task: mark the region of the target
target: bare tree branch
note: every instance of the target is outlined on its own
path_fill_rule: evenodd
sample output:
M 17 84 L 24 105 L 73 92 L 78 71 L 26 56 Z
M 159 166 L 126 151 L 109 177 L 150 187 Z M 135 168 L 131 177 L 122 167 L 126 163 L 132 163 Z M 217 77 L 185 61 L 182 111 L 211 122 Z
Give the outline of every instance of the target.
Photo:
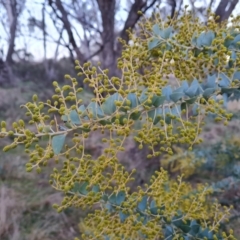
M 77 45 L 72 31 L 72 27 L 70 23 L 68 18 L 68 14 L 62 4 L 61 0 L 56 0 L 55 4 L 56 4 L 57 9 L 60 11 L 61 15 L 62 16 L 59 16 L 55 8 L 54 8 L 52 0 L 49 0 L 49 4 L 52 8 L 57 17 L 61 20 L 64 25 L 64 27 L 68 34 L 69 40 L 69 42 L 72 46 L 77 56 L 77 57 L 80 61 L 84 61 L 84 56 L 79 49 Z
M 128 41 L 129 39 L 128 33 L 125 31 L 128 29 L 133 29 L 134 27 L 141 17 L 142 16 L 138 14 L 138 11 L 143 11 L 141 12 L 146 13 L 147 10 L 154 6 L 154 4 L 159 0 L 152 0 L 150 4 L 148 6 L 147 3 L 149 1 L 145 0 L 135 0 L 135 1 L 132 5 L 128 15 L 127 19 L 123 28 L 120 34 L 120 36 L 123 40 Z M 117 48 L 117 52 L 120 52 L 122 47 L 120 42 L 119 44 L 118 42 Z
M 17 1 L 15 0 L 10 0 L 3 2 L 6 4 L 4 4 L 6 9 L 9 21 L 10 27 L 10 37 L 9 42 L 8 49 L 6 57 L 6 61 L 8 64 L 12 64 L 13 62 L 12 56 L 13 56 L 14 51 L 16 34 L 18 17 L 17 8 Z

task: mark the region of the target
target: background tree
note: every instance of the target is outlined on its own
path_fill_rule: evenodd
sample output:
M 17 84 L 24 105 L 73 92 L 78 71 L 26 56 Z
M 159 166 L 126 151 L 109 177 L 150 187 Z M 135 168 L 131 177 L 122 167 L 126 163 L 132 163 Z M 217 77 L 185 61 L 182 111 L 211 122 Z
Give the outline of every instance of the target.
M 120 74 L 116 67 L 116 62 L 121 52 L 121 45 L 118 40 L 119 37 L 128 42 L 129 39 L 126 30 L 135 28 L 141 16 L 136 13 L 140 11 L 147 15 L 154 11 L 159 11 L 164 19 L 167 16 L 173 17 L 176 11 L 175 18 L 183 14 L 185 4 L 190 3 L 189 9 L 192 9 L 193 13 L 202 19 L 208 7 L 213 10 L 216 14 L 220 16 L 218 20 L 220 22 L 227 19 L 237 6 L 238 0 L 230 1 L 221 1 L 193 0 L 189 1 L 179 0 L 170 0 L 166 1 L 156 0 L 149 1 L 145 0 L 119 1 L 115 0 L 111 1 L 95 0 L 88 1 L 84 0 L 79 1 L 69 0 L 65 1 L 59 0 L 43 0 L 33 1 L 1 0 L 0 4 L 3 6 L 1 13 L 2 15 L 2 30 L 6 31 L 7 40 L 2 38 L 4 45 L 4 55 L 3 62 L 7 62 L 10 67 L 13 62 L 13 56 L 15 56 L 15 61 L 22 59 L 28 59 L 29 54 L 37 58 L 37 54 L 29 46 L 29 41 L 35 45 L 40 44 L 38 50 L 44 63 L 47 79 L 53 79 L 57 75 L 46 59 L 50 57 L 55 61 L 59 58 L 59 51 L 63 51 L 65 56 L 70 56 L 71 60 L 77 59 L 83 62 L 90 60 L 95 61 L 101 61 L 103 68 L 108 68 L 111 76 Z M 18 38 L 18 45 L 14 44 Z M 19 45 L 20 42 L 26 42 L 23 44 Z M 160 6 L 157 10 L 155 6 Z M 34 10 L 37 14 L 33 15 Z

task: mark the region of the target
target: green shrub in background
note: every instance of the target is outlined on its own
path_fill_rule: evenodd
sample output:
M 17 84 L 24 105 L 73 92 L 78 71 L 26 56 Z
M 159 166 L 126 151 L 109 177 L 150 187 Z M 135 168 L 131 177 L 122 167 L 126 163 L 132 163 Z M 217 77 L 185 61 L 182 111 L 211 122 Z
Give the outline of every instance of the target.
M 4 148 L 4 152 L 10 150 L 21 144 L 25 144 L 25 151 L 29 156 L 29 161 L 26 165 L 26 170 L 40 173 L 54 159 L 57 166 L 53 169 L 49 182 L 54 189 L 63 193 L 64 197 L 60 205 L 53 205 L 59 212 L 71 206 L 81 209 L 93 210 L 81 225 L 83 233 L 81 239 L 231 239 L 235 239 L 231 230 L 227 232 L 222 231 L 221 224 L 228 219 L 231 208 L 223 207 L 216 201 L 210 201 L 210 197 L 214 190 L 211 186 L 203 185 L 192 186 L 179 178 L 172 181 L 165 170 L 161 169 L 152 176 L 150 183 L 133 191 L 129 187 L 129 182 L 134 180 L 134 170 L 129 173 L 118 160 L 119 151 L 124 151 L 125 140 L 132 135 L 139 146 L 139 152 L 146 144 L 151 151 L 146 160 L 159 156 L 163 153 L 173 155 L 173 149 L 175 145 L 186 147 L 190 150 L 196 145 L 201 143 L 202 139 L 198 137 L 202 130 L 205 116 L 212 115 L 217 122 L 223 121 L 226 125 L 232 116 L 225 108 L 228 98 L 239 94 L 240 66 L 239 50 L 240 46 L 239 18 L 232 19 L 230 26 L 215 23 L 214 16 L 209 13 L 207 25 L 202 24 L 187 12 L 179 19 L 162 22 L 157 15 L 142 22 L 138 34 L 132 32 L 130 45 L 123 42 L 124 50 L 117 66 L 123 72 L 121 77 L 108 78 L 108 70 L 102 70 L 100 66 L 91 66 L 90 62 L 82 65 L 76 61 L 76 68 L 81 76 L 85 78 L 84 82 L 92 88 L 95 96 L 86 107 L 79 96 L 83 89 L 78 87 L 78 81 L 67 74 L 69 84 L 60 87 L 57 81 L 53 83 L 56 94 L 46 102 L 40 102 L 35 94 L 32 101 L 22 106 L 27 110 L 26 114 L 30 119 L 28 124 L 21 120 L 12 124 L 12 130 L 8 130 L 5 122 L 1 122 L 1 137 L 14 136 L 13 142 Z M 86 140 L 95 132 L 103 134 L 104 150 L 95 158 L 86 150 Z

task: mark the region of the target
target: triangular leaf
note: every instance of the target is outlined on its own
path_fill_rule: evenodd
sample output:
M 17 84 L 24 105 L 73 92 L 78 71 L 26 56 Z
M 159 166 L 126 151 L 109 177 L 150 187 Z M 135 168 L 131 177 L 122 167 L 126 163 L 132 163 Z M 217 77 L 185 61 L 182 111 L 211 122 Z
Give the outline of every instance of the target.
M 233 75 L 233 80 L 237 80 L 236 79 L 240 80 L 240 71 L 236 71 Z
M 228 95 L 225 93 L 222 95 L 224 103 L 223 104 L 224 107 L 227 108 L 228 100 Z
M 169 96 L 171 100 L 175 103 L 181 99 L 184 95 L 184 93 L 182 92 L 175 92 L 173 93 Z
M 72 110 L 69 115 L 70 119 L 73 124 L 81 124 L 81 122 L 78 114 L 76 110 Z
M 112 204 L 116 204 L 116 194 L 115 193 L 113 194 L 109 197 L 109 202 Z
M 61 134 L 63 135 L 59 135 L 53 136 L 52 141 L 52 146 L 54 154 L 57 155 L 60 153 L 64 145 L 66 137 L 66 134 Z
M 101 106 L 102 109 L 105 114 L 109 115 L 113 114 L 116 110 L 115 100 L 116 101 L 123 101 L 123 100 L 122 96 L 118 93 L 114 93 L 114 94 L 107 98 Z
M 199 83 L 197 79 L 194 79 L 190 86 L 185 92 L 185 94 L 191 98 L 197 95 L 199 87 Z
M 92 102 L 88 105 L 87 109 L 90 114 L 92 114 L 93 118 L 93 119 L 102 118 L 104 117 L 104 114 L 102 110 L 96 102 Z
M 148 117 L 152 119 L 153 121 L 154 126 L 156 124 L 160 121 L 162 114 L 162 110 L 161 108 L 157 108 L 157 109 L 150 110 L 148 113 Z
M 193 220 L 190 225 L 191 229 L 189 233 L 190 234 L 193 236 L 196 236 L 198 233 L 200 229 L 200 225 L 195 221 L 197 220 Z
M 184 101 L 188 104 L 193 104 L 195 101 L 196 103 L 197 97 L 195 97 L 191 98 Z M 183 109 L 185 108 L 180 108 Z
M 140 103 L 144 103 L 148 98 L 147 94 L 146 94 L 148 90 L 146 87 L 142 92 L 139 98 Z
M 165 120 L 166 123 L 169 124 L 171 123 L 171 117 L 167 115 L 170 114 L 171 114 L 170 108 L 168 106 L 166 107 L 165 108 L 163 112 Z
M 129 214 L 126 214 L 121 211 L 120 210 L 119 215 L 120 219 L 122 223 L 127 219 L 128 216 L 129 218 Z
M 182 92 L 184 93 L 188 88 L 188 83 L 185 81 L 184 81 L 181 87 L 178 88 L 173 91 L 173 93 Z
M 205 32 L 201 33 L 197 40 L 197 46 L 200 47 L 205 46 L 209 46 L 211 45 L 213 40 L 215 37 L 215 33 L 212 31 L 207 31 L 209 32 Z
M 197 111 L 199 108 L 198 104 L 194 103 L 193 107 L 192 108 L 193 116 L 197 116 L 198 115 L 198 111 Z
M 171 101 L 170 96 L 172 93 L 172 91 L 171 86 L 167 86 L 163 88 L 162 91 L 162 95 L 165 96 L 167 101 Z
M 160 41 L 159 39 L 155 38 L 151 39 L 148 43 L 148 50 L 151 50 L 155 48 L 159 45 Z
M 167 225 L 165 229 L 164 230 L 164 235 L 165 239 L 171 239 L 173 238 L 169 238 L 172 237 L 174 236 L 174 230 L 172 226 L 171 225 Z
M 147 207 L 147 200 L 148 196 L 143 196 L 142 200 L 139 202 L 137 206 L 140 211 L 145 211 Z
M 239 48 L 240 47 L 238 43 L 240 43 L 240 34 L 238 34 L 234 39 L 231 44 L 232 45 L 237 48 Z
M 203 95 L 204 98 L 208 98 L 215 92 L 215 88 L 208 88 L 204 90 Z
M 164 96 L 158 96 L 154 95 L 152 99 L 152 102 L 153 106 L 158 107 L 163 104 L 166 99 L 166 97 Z
M 141 112 L 139 111 L 135 111 L 130 114 L 130 119 L 137 120 L 138 120 L 141 115 Z
M 165 29 L 160 29 L 159 25 L 157 24 L 155 24 L 152 29 L 153 29 L 153 33 L 158 36 L 159 36 L 164 39 L 168 39 L 171 35 L 173 28 L 171 27 L 169 27 Z
M 72 189 L 73 192 L 76 193 L 80 193 L 84 195 L 87 195 L 88 194 L 88 190 L 86 189 L 89 184 L 87 183 L 89 182 L 82 182 L 78 183 L 80 182 L 76 182 L 75 181 L 74 186 Z
M 217 87 L 216 80 L 216 75 L 214 74 L 212 75 L 208 75 L 207 77 L 207 81 L 205 85 L 205 88 L 216 88 Z
M 126 193 L 123 191 L 121 191 L 117 193 L 116 198 L 116 203 L 117 205 L 121 205 L 124 201 L 126 197 Z
M 96 193 L 97 193 L 101 190 L 100 189 L 99 185 L 95 185 L 92 187 L 92 191 Z
M 171 110 L 172 115 L 179 117 L 181 116 L 181 105 L 175 105 Z
M 220 73 L 219 75 L 221 79 L 219 82 L 219 86 L 222 87 L 228 87 L 229 86 L 231 82 L 229 78 L 223 73 Z
M 127 99 L 130 100 L 131 103 L 130 106 L 131 109 L 136 108 L 139 104 L 140 103 L 138 98 L 136 94 L 134 93 L 130 93 L 127 95 Z

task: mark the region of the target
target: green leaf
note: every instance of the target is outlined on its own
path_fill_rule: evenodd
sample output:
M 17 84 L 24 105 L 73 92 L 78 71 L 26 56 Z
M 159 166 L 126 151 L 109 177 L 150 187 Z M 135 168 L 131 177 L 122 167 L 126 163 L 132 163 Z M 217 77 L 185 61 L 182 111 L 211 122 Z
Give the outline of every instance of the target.
M 144 103 L 148 98 L 147 94 L 146 94 L 148 90 L 148 88 L 145 88 L 142 92 L 139 98 L 140 103 Z
M 126 214 L 121 211 L 119 213 L 120 221 L 123 223 L 127 218 L 128 216 L 129 218 L 129 214 Z
M 201 33 L 197 40 L 197 45 L 198 47 L 207 46 L 211 46 L 212 42 L 215 37 L 215 33 L 212 31 L 207 31 L 209 32 L 205 32 Z
M 167 86 L 163 88 L 162 91 L 162 95 L 165 96 L 165 97 L 167 101 L 171 101 L 170 96 L 172 93 L 172 91 L 171 86 Z
M 206 228 L 207 229 L 205 229 L 198 233 L 197 237 L 200 238 L 207 238 L 209 240 L 213 240 L 214 239 L 213 236 L 213 232 Z
M 172 226 L 171 225 L 167 225 L 164 230 L 164 235 L 165 239 L 171 240 L 174 235 L 174 230 Z
M 87 114 L 86 109 L 84 105 L 80 105 L 78 109 L 80 112 L 81 110 L 81 114 L 79 115 L 83 116 L 86 116 Z
M 234 63 L 236 61 L 237 57 L 236 51 L 232 51 L 231 54 L 231 58 L 230 58 Z
M 104 240 L 110 240 L 110 237 L 105 235 L 104 238 Z
M 150 204 L 150 212 L 154 215 L 158 215 L 158 210 L 161 210 L 161 208 L 156 206 L 156 201 L 154 200 L 152 200 Z
M 233 88 L 221 88 L 221 93 L 225 93 L 230 94 L 230 95 L 236 91 L 239 91 L 237 89 Z
M 239 48 L 240 46 L 238 43 L 240 42 L 240 34 L 238 34 L 231 43 L 231 45 L 235 47 L 235 48 Z
M 102 198 L 106 203 L 108 200 L 108 195 L 107 194 L 103 194 Z
M 181 110 L 185 110 L 186 109 L 188 104 L 186 102 L 182 102 L 180 106 L 181 108 Z
M 131 109 L 136 108 L 139 104 L 140 103 L 138 98 L 136 94 L 134 93 L 130 93 L 127 95 L 127 99 L 130 100 L 131 103 L 130 106 Z
M 195 97 L 191 98 L 184 101 L 188 104 L 192 104 L 196 102 L 197 98 L 198 97 Z M 182 107 L 181 109 L 183 109 Z
M 220 73 L 219 75 L 221 79 L 219 82 L 219 86 L 222 87 L 228 87 L 229 86 L 231 82 L 229 78 L 223 73 Z
M 173 30 L 173 28 L 171 27 L 169 27 L 165 29 L 160 29 L 159 25 L 157 24 L 155 24 L 152 29 L 154 34 L 158 36 L 159 36 L 164 39 L 168 39 L 170 37 Z
M 68 122 L 68 116 L 67 115 L 63 115 L 62 117 L 61 115 L 61 120 L 64 122 Z
M 221 34 L 224 36 L 222 36 L 224 40 L 224 46 L 228 48 L 229 48 L 233 40 L 232 40 L 228 38 L 225 37 L 227 37 L 226 33 Z
M 190 225 L 191 229 L 189 233 L 190 234 L 193 236 L 196 236 L 198 233 L 200 229 L 200 225 L 195 221 L 197 220 L 192 220 Z
M 175 103 L 181 99 L 184 95 L 184 93 L 182 92 L 175 92 L 173 93 L 169 96 L 171 100 Z
M 217 86 L 216 81 L 216 74 L 212 74 L 214 75 L 208 75 L 207 77 L 207 81 L 205 85 L 206 90 L 208 88 L 212 88 L 216 89 Z
M 154 126 L 156 124 L 160 121 L 162 114 L 162 110 L 161 108 L 157 108 L 157 109 L 150 110 L 148 113 L 148 117 L 152 119 L 153 121 Z
M 237 80 L 236 79 L 240 80 L 240 71 L 236 71 L 233 75 L 233 80 Z
M 121 191 L 117 193 L 115 202 L 116 202 L 117 205 L 121 205 L 125 200 L 126 196 L 126 193 L 123 191 Z
M 189 219 L 185 224 L 180 216 L 176 217 L 174 217 L 172 222 L 173 222 L 174 225 L 179 228 L 185 233 L 188 233 L 191 229 L 190 223 Z
M 104 102 L 101 107 L 104 113 L 108 115 L 112 115 L 116 110 L 115 100 L 116 101 L 123 101 L 123 100 L 122 96 L 118 93 L 114 93 L 114 94 L 107 98 Z
M 198 80 L 196 79 L 194 79 L 190 86 L 185 92 L 185 94 L 191 98 L 197 95 L 198 94 L 199 84 Z
M 223 101 L 224 101 L 223 105 L 226 109 L 227 108 L 228 98 L 228 94 L 224 93 L 225 94 L 222 94 Z
M 73 124 L 81 124 L 81 122 L 78 114 L 76 110 L 72 110 L 69 115 L 70 119 Z
M 52 141 L 52 146 L 54 154 L 57 155 L 60 153 L 63 147 L 65 142 L 66 134 L 61 134 L 63 135 L 59 135 L 53 136 Z
M 159 45 L 160 41 L 159 39 L 155 38 L 151 39 L 148 43 L 148 49 L 149 51 L 155 48 Z
M 43 128 L 41 132 L 46 133 L 52 132 L 51 131 L 51 126 L 50 125 L 46 125 L 38 124 L 38 127 L 42 127 Z M 48 139 L 48 138 L 47 137 L 47 139 Z
M 111 194 L 111 195 L 108 200 L 109 200 L 110 203 L 115 205 L 116 203 L 116 194 L 115 193 Z
M 156 201 L 154 200 L 152 200 L 150 204 L 150 208 L 152 208 L 156 207 Z
M 99 185 L 95 185 L 92 187 L 92 191 L 95 193 L 97 193 L 101 190 L 100 189 Z
M 154 95 L 152 99 L 152 102 L 153 106 L 158 107 L 163 104 L 166 99 L 166 97 L 164 96 L 158 96 Z
M 112 205 L 108 202 L 105 204 L 105 207 L 108 211 L 110 213 L 114 211 L 114 209 Z
M 147 200 L 148 196 L 143 196 L 142 200 L 139 202 L 137 206 L 138 210 L 143 211 L 145 211 L 147 207 Z
M 75 185 L 74 186 L 72 190 L 72 191 L 76 193 L 80 193 L 84 195 L 87 195 L 88 194 L 88 190 L 86 189 L 88 185 L 88 182 L 77 182 L 73 184 Z
M 141 112 L 139 111 L 135 111 L 130 114 L 130 119 L 137 120 L 138 120 L 141 115 Z
M 219 63 L 219 58 L 215 57 L 213 61 L 213 62 L 216 67 Z
M 203 95 L 204 98 L 208 98 L 215 92 L 215 88 L 208 88 L 204 90 Z
M 93 119 L 102 118 L 104 117 L 104 114 L 102 110 L 96 102 L 91 102 L 88 106 L 87 108 L 88 112 L 92 114 L 93 115 Z
M 180 117 L 181 115 L 181 106 L 179 105 L 175 105 L 171 110 L 172 115 L 176 115 L 174 116 Z
M 171 114 L 170 108 L 168 106 L 166 107 L 165 108 L 163 112 L 165 119 L 166 124 L 170 124 L 171 122 L 171 117 L 166 115 L 169 114 L 167 113 Z
M 181 87 L 178 88 L 173 91 L 173 93 L 183 92 L 184 93 L 189 87 L 187 81 L 183 81 Z
M 80 128 L 77 128 L 81 131 L 86 132 L 90 132 L 92 130 L 89 128 L 78 127 Z
M 198 103 L 197 105 L 195 102 L 192 108 L 193 116 L 197 116 L 199 114 L 197 110 L 199 109 Z

